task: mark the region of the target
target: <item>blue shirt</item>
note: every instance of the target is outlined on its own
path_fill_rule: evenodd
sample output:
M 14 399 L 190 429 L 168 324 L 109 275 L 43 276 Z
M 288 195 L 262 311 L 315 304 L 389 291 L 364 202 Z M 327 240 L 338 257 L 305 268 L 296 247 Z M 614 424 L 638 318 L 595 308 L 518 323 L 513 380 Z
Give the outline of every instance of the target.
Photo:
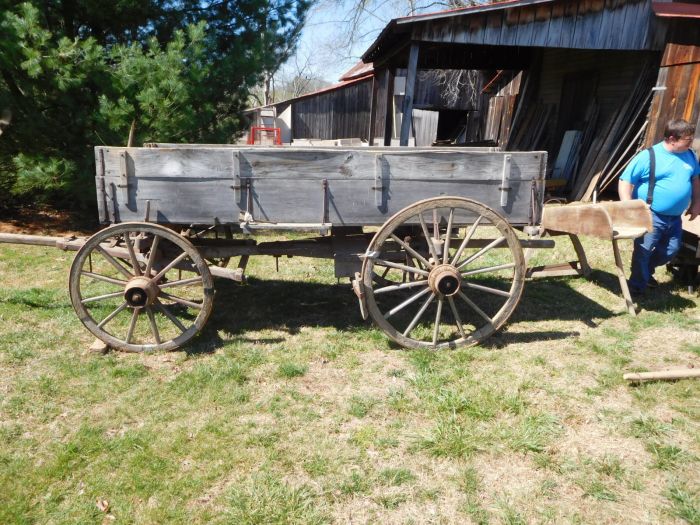
M 690 150 L 680 153 L 674 153 L 667 151 L 662 142 L 653 146 L 655 154 L 655 182 L 651 207 L 654 212 L 665 215 L 681 216 L 688 207 L 691 201 L 692 193 L 691 179 L 700 175 L 700 167 L 694 153 Z M 634 157 L 619 178 L 634 185 L 633 198 L 640 199 L 646 201 L 648 189 L 650 166 L 649 152 L 645 150 Z

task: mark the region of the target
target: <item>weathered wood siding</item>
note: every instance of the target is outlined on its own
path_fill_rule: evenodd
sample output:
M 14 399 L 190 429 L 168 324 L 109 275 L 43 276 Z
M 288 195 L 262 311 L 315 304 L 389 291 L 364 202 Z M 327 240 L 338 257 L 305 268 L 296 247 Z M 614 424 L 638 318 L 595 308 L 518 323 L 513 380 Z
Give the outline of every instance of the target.
M 663 132 L 666 122 L 672 119 L 682 118 L 696 125 L 696 139 L 700 139 L 700 45 L 681 45 L 669 44 L 666 49 L 657 81 L 657 89 L 655 93 L 650 112 L 649 125 L 645 141 L 645 148 L 663 139 Z
M 369 79 L 330 91 L 308 96 L 294 101 L 292 105 L 292 128 L 293 138 L 327 139 L 360 138 L 367 140 L 369 136 L 370 114 L 372 94 L 372 80 Z
M 566 48 L 574 49 L 645 50 L 662 50 L 665 22 L 655 18 L 651 8 L 651 0 L 559 0 L 541 5 L 529 5 L 482 12 L 448 14 L 423 21 L 419 18 L 414 21 L 409 19 L 405 22 L 413 25 L 411 38 L 417 41 L 474 44 L 480 45 Z
M 499 211 L 513 224 L 526 224 L 540 219 L 531 216 L 533 207 L 537 210 L 539 202 L 532 202 L 533 184 L 542 189 L 546 159 L 544 152 L 502 153 L 430 148 L 340 148 L 188 147 L 184 145 L 172 148 L 130 148 L 96 147 L 98 208 L 102 221 L 120 222 L 146 219 L 146 210 L 150 208 L 150 219 L 159 223 L 192 224 L 239 223 L 243 213 L 248 212 L 258 222 L 311 223 L 329 222 L 335 225 L 380 225 L 400 209 L 421 199 L 438 196 L 462 196 L 475 199 Z M 510 167 L 506 172 L 508 190 L 502 190 L 505 165 Z M 505 155 L 510 155 L 510 163 L 505 162 Z

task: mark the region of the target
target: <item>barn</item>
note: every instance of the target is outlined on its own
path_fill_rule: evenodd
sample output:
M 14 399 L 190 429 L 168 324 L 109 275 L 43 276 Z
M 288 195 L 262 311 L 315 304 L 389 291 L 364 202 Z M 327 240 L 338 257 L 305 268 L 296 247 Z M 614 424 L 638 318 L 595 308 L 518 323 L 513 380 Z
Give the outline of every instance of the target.
M 496 3 L 393 19 L 363 55 L 361 63 L 344 75 L 337 85 L 274 105 L 275 112 L 290 141 L 360 139 L 372 145 L 427 145 L 438 142 L 460 145 L 493 145 L 508 150 L 546 150 L 549 154 L 550 177 L 570 200 L 586 200 L 611 184 L 637 150 L 660 139 L 665 120 L 682 117 L 697 123 L 700 118 L 700 23 L 700 4 L 679 2 L 653 2 L 649 0 L 508 0 Z M 467 77 L 457 98 L 447 96 L 453 84 Z

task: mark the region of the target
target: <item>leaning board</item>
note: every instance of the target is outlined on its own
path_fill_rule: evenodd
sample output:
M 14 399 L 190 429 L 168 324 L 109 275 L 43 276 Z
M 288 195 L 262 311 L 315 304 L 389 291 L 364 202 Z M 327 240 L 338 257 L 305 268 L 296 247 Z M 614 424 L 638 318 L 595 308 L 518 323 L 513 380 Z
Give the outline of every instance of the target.
M 167 224 L 239 224 L 245 217 L 258 223 L 329 224 L 336 226 L 359 226 L 380 225 L 400 209 L 421 199 L 442 196 L 462 196 L 476 200 L 503 214 L 512 225 L 539 224 L 546 166 L 546 152 L 493 152 L 454 148 L 338 148 L 248 147 L 181 145 L 175 147 L 153 147 L 139 148 L 95 147 L 97 198 L 100 222 L 150 221 Z

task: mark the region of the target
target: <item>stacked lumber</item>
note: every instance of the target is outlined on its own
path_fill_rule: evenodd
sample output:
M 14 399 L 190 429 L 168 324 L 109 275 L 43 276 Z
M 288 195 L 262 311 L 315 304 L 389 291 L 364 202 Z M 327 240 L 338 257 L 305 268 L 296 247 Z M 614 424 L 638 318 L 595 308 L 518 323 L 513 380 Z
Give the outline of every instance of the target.
M 648 62 L 642 69 L 630 96 L 601 129 L 597 131 L 588 153 L 572 187 L 569 200 L 588 201 L 603 180 L 610 184 L 621 171 L 638 149 L 652 96 L 652 88 L 656 79 L 655 68 Z
M 567 130 L 569 140 L 563 141 L 559 154 L 552 163 L 554 173 L 549 176 L 559 181 L 570 201 L 590 201 L 595 191 L 601 191 L 614 182 L 642 146 L 657 68 L 649 61 L 643 65 L 630 94 L 615 112 L 606 118 L 602 118 L 598 101 L 593 96 L 589 101 L 583 121 L 577 130 Z M 507 149 L 513 151 L 545 150 L 551 141 L 552 121 L 557 113 L 555 105 L 533 100 L 528 91 L 530 78 L 527 77 L 521 102 L 515 117 Z

